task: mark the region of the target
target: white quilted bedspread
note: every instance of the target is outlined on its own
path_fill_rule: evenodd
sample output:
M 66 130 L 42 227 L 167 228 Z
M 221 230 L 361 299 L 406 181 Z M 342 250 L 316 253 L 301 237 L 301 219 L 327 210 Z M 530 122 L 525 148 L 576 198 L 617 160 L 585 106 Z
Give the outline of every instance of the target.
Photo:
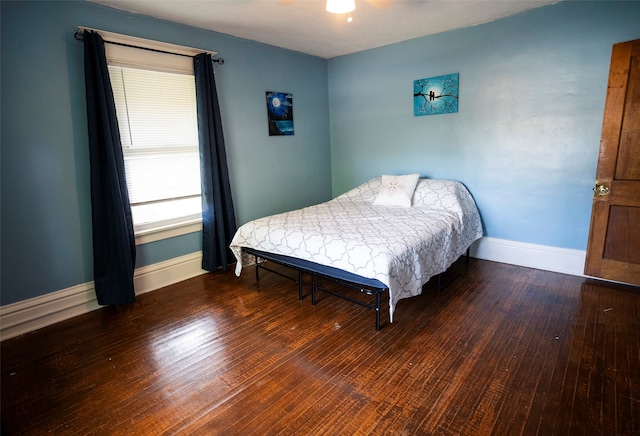
M 241 226 L 229 246 L 238 260 L 235 272 L 239 277 L 243 266 L 254 264 L 253 256 L 242 255 L 242 247 L 299 258 L 325 265 L 335 267 L 369 278 L 375 278 L 389 287 L 389 314 L 391 323 L 397 302 L 401 299 L 420 294 L 422 287 L 431 277 L 443 272 L 477 239 L 482 236 L 482 226 L 478 210 L 471 195 L 461 183 L 454 181 L 420 179 L 414 192 L 411 208 L 372 205 L 381 184 L 380 176 L 328 202 L 293 211 L 257 219 Z

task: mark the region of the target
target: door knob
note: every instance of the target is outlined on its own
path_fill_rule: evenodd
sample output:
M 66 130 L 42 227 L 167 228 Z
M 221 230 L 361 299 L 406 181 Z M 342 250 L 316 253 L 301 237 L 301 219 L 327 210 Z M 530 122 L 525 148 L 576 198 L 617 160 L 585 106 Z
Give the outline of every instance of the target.
M 607 185 L 603 184 L 596 180 L 595 182 L 594 191 L 594 196 L 605 196 L 609 194 L 610 190 L 610 189 Z

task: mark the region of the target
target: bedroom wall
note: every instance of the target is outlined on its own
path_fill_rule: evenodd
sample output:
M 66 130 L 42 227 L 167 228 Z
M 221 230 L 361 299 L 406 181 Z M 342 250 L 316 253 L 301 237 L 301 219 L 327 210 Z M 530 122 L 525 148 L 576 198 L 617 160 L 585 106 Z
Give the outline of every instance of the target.
M 216 51 L 225 59 L 225 65 L 215 67 L 238 225 L 259 216 L 301 207 L 330 199 L 331 190 L 326 60 L 212 32 L 127 13 L 85 2 L 21 2 L 1 1 L 1 143 L 1 306 L 50 293 L 92 280 L 92 265 L 88 154 L 84 92 L 83 46 L 73 39 L 74 28 L 79 25 Z M 266 90 L 293 92 L 296 135 L 290 137 L 268 137 L 265 96 Z M 138 268 L 201 250 L 199 232 L 138 246 Z
M 611 50 L 613 43 L 640 38 L 640 2 L 584 2 L 566 1 L 486 24 L 413 40 L 329 60 L 329 91 L 333 194 L 337 195 L 379 174 L 397 174 L 417 172 L 431 178 L 457 179 L 465 183 L 475 197 L 483 218 L 486 236 L 512 241 L 581 250 L 586 250 L 592 198 Z M 412 81 L 449 73 L 460 73 L 459 112 L 455 114 L 413 117 Z

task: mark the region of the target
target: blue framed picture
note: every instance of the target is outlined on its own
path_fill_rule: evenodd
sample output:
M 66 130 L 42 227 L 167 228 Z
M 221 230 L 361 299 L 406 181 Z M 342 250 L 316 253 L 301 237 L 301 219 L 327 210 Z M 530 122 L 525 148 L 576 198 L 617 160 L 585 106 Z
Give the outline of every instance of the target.
M 414 116 L 419 116 L 452 113 L 458 113 L 459 74 L 455 73 L 436 77 L 414 80 Z
M 291 93 L 267 91 L 266 96 L 269 136 L 294 135 L 293 108 L 293 98 Z

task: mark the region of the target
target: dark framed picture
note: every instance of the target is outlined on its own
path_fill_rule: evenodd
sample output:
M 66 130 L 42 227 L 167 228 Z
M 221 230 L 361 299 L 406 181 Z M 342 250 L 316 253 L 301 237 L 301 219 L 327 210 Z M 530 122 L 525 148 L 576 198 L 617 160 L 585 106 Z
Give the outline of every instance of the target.
M 291 93 L 267 91 L 266 96 L 268 123 L 269 136 L 273 136 L 294 135 L 293 104 L 293 98 Z

